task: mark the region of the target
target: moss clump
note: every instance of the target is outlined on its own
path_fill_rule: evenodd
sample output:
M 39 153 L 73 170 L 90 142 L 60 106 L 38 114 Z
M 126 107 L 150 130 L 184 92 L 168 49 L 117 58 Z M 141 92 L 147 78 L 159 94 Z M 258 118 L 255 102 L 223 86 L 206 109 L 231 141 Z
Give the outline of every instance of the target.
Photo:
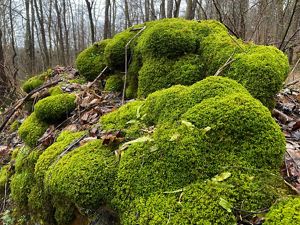
M 18 131 L 18 133 L 21 138 L 27 145 L 31 147 L 35 147 L 37 144 L 39 139 L 45 132 L 47 130 L 48 124 L 38 119 L 35 113 L 33 112 L 30 116 L 26 118 L 19 128 Z
M 204 79 L 204 66 L 200 56 L 195 54 L 189 54 L 178 59 L 174 64 L 174 65 L 171 72 L 170 70 L 170 76 L 174 82 L 175 84 L 190 85 L 191 85 L 203 79 Z
M 52 69 L 49 69 L 44 72 L 38 75 L 32 77 L 25 81 L 23 85 L 22 86 L 23 92 L 24 90 L 27 94 L 28 93 L 37 88 L 41 86 L 47 78 L 48 79 L 52 74 Z
M 18 129 L 21 124 L 22 123 L 18 120 L 15 120 L 10 126 L 10 132 L 14 132 L 18 130 Z
M 235 57 L 236 60 L 233 62 L 226 76 L 233 79 L 237 81 L 247 88 L 247 89 L 252 95 L 254 97 L 260 100 L 266 107 L 272 108 L 273 104 L 272 100 L 277 92 L 282 88 L 283 81 L 285 80 L 289 69 L 288 59 L 281 51 L 274 47 L 270 46 L 254 46 L 245 53 L 237 54 Z
M 197 38 L 194 31 L 193 32 L 193 27 L 196 22 L 192 21 L 186 21 L 179 19 L 173 19 L 166 21 L 154 24 L 150 27 L 145 30 L 141 36 L 139 40 L 138 47 L 142 53 L 143 57 L 156 57 L 160 58 L 163 57 L 172 58 L 184 55 L 184 54 L 196 52 L 198 47 Z
M 28 93 L 37 88 L 41 86 L 44 82 L 44 80 L 39 76 L 35 76 L 30 78 L 22 85 L 23 92 L 24 90 L 27 94 Z
M 269 111 L 260 102 L 248 95 L 242 94 L 234 94 L 221 98 L 211 98 L 204 101 L 190 109 L 181 118 L 191 123 L 199 129 L 203 129 L 209 127 L 209 131 L 206 136 L 204 141 L 209 144 L 211 152 L 223 151 L 228 152 L 232 152 L 238 156 L 243 158 L 257 168 L 274 169 L 279 168 L 282 162 L 282 156 L 285 150 L 285 139 L 279 127 L 273 119 Z
M 110 75 L 106 81 L 105 87 L 105 91 L 116 92 L 121 92 L 123 89 L 123 80 L 122 75 L 111 75 L 111 77 Z
M 18 206 L 19 210 L 26 209 L 27 207 L 28 199 L 28 195 L 30 192 L 31 188 L 33 185 L 33 178 L 34 180 L 33 174 L 27 171 L 22 171 L 24 172 L 14 174 L 11 179 L 10 187 L 11 189 L 11 195 L 12 199 L 17 206 Z
M 0 192 L 1 194 L 5 192 L 5 187 L 12 173 L 10 170 L 10 166 L 8 165 L 4 165 L 6 166 L 2 166 L 0 170 Z
M 300 221 L 300 210 L 299 212 L 300 204 L 300 198 L 298 197 L 293 197 L 295 198 L 290 197 L 290 198 L 283 199 L 271 207 L 270 211 L 267 213 L 265 222 L 263 223 L 266 225 L 275 225 L 279 224 L 284 225 L 298 225 Z
M 88 80 L 91 81 L 95 79 L 105 67 L 106 65 L 104 58 L 104 50 L 107 45 L 110 41 L 110 39 L 106 39 L 106 40 L 101 41 L 94 44 L 80 53 L 77 57 L 75 63 L 78 70 L 80 74 Z
M 95 209 L 104 204 L 109 203 L 114 194 L 113 184 L 117 169 L 116 161 L 113 153 L 107 148 L 103 146 L 100 140 L 95 140 L 74 150 L 63 157 L 55 164 L 51 166 L 46 176 L 45 185 L 54 196 L 61 197 L 63 196 L 78 206 L 89 209 Z
M 134 120 L 138 120 L 141 116 L 138 110 L 142 107 L 143 101 L 140 101 L 136 100 L 138 101 L 133 101 L 128 103 L 116 110 L 112 112 L 101 117 L 100 120 L 101 125 L 104 130 L 118 130 L 128 128 L 130 125 Z
M 280 195 L 280 191 L 273 182 L 276 181 L 283 185 L 283 181 L 281 180 L 270 178 L 270 174 L 265 174 L 262 176 L 261 172 L 255 174 L 243 171 L 241 172 L 226 172 L 230 177 L 219 181 L 206 180 L 194 183 L 176 190 L 166 190 L 166 193 L 161 192 L 152 194 L 148 197 L 140 197 L 135 199 L 131 205 L 130 209 L 125 211 L 121 216 L 122 224 L 204 224 L 222 224 L 226 225 L 231 224 L 236 224 L 236 219 L 234 215 L 234 208 L 244 210 L 256 211 L 262 208 L 269 207 Z
M 71 142 L 77 139 L 83 135 L 85 133 L 81 132 L 78 132 L 74 133 L 67 131 L 63 131 L 59 136 L 56 141 L 43 152 L 39 158 L 35 166 L 35 177 L 38 182 L 43 183 L 44 178 L 45 174 L 50 166 L 51 166 L 51 164 L 55 162 L 57 158 Z
M 59 94 L 61 95 L 50 96 L 43 99 L 38 102 L 34 107 L 36 115 L 40 120 L 50 123 L 56 123 L 67 117 L 70 113 L 71 112 L 75 109 L 76 105 L 75 101 L 76 97 L 74 94 Z
M 83 84 L 87 82 L 88 81 L 84 78 L 86 77 L 80 76 L 78 78 L 71 80 L 68 81 L 71 83 Z
M 114 36 L 114 37 L 107 45 L 105 49 L 104 55 L 106 60 L 106 64 L 110 67 L 116 70 L 123 70 L 124 68 L 125 60 L 125 46 L 136 33 L 135 31 L 131 31 L 130 28 L 126 30 Z M 130 56 L 130 47 L 128 50 L 128 59 Z
M 199 103 L 205 99 L 214 97 L 219 96 L 221 97 L 229 94 L 236 93 L 240 93 L 249 94 L 246 89 L 235 81 L 228 78 L 220 77 L 214 77 L 209 77 L 189 87 L 179 85 L 166 89 L 155 92 L 149 95 L 145 101 L 144 105 L 141 109 L 141 114 L 144 115 L 144 121 L 149 125 L 159 124 L 159 123 L 176 121 L 184 113 L 190 108 Z
M 144 60 L 143 65 L 139 72 L 138 89 L 138 96 L 141 97 L 145 97 L 149 94 L 155 91 L 172 86 L 174 84 L 171 77 L 170 72 L 171 71 L 174 64 L 175 63 L 171 60 L 166 58 L 158 58 L 160 59 L 153 58 L 149 58 L 146 60 Z
M 60 94 L 63 94 L 63 91 L 60 86 L 56 86 L 49 89 L 50 96 L 51 95 L 52 96 Z

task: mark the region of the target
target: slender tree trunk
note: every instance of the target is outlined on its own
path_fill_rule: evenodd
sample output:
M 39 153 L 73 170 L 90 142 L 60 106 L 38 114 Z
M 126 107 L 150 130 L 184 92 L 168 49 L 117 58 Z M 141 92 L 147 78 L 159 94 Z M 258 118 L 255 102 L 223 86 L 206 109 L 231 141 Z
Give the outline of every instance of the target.
M 167 18 L 172 18 L 173 14 L 172 16 L 173 12 L 173 7 L 174 3 L 173 5 L 174 1 L 172 0 L 168 0 L 167 3 Z
M 93 17 L 92 13 L 92 9 L 93 7 L 94 1 L 85 0 L 87 8 L 89 19 L 90 24 L 91 36 L 92 43 L 94 43 L 96 41 L 95 36 L 95 29 Z
M 9 18 L 10 22 L 11 38 L 12 56 L 12 61 L 13 71 L 12 75 L 13 81 L 12 80 L 14 90 L 17 86 L 17 82 L 18 66 L 17 67 L 16 62 L 17 54 L 15 44 L 15 38 L 13 22 L 12 4 L 12 0 L 10 0 L 9 3 Z
M 145 20 L 146 22 L 149 21 L 150 17 L 150 1 L 149 0 L 145 0 Z
M 61 16 L 61 10 L 58 5 L 58 0 L 55 0 L 55 7 L 57 19 L 58 39 L 59 46 L 59 50 L 58 55 L 60 55 L 60 63 L 62 63 L 62 65 L 66 65 L 65 53 L 65 49 L 63 35 L 63 28 Z
M 160 19 L 166 18 L 166 13 L 165 4 L 165 0 L 161 0 L 160 9 Z
M 125 2 L 125 13 L 124 11 L 125 15 L 125 29 L 132 26 L 130 18 L 129 13 L 128 1 L 126 0 L 125 0 L 124 4 Z
M 154 0 L 151 0 L 150 5 L 151 3 L 151 18 L 152 22 L 154 20 L 156 20 L 157 16 L 156 18 L 156 13 L 155 9 Z
M 175 0 L 175 6 L 174 11 L 173 15 L 174 13 L 174 18 L 180 17 L 179 16 L 181 1 L 182 0 Z
M 45 25 L 44 20 L 45 22 L 42 2 L 43 1 L 39 0 L 38 4 L 37 1 L 38 0 L 34 0 L 35 9 L 36 11 L 37 19 L 39 23 L 40 32 L 42 45 L 43 52 L 44 58 L 44 62 L 46 67 L 49 67 L 50 63 L 50 61 L 48 49 L 46 38 L 46 33 L 44 25 L 44 23 Z
M 67 15 L 66 0 L 62 0 L 63 15 L 63 19 L 64 35 L 65 45 L 66 61 L 67 65 L 71 64 L 70 63 L 70 52 L 69 35 L 69 29 L 67 23 Z

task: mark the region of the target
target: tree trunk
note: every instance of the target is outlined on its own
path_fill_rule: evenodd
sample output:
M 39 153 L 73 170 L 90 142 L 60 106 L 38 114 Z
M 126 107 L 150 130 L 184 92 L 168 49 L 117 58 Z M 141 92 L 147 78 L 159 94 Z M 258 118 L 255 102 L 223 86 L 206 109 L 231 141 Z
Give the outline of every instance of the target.
M 146 22 L 149 21 L 150 17 L 150 1 L 149 0 L 145 0 L 145 20 Z
M 175 5 L 174 14 L 174 18 L 180 17 L 179 16 L 181 2 L 181 0 L 175 0 Z
M 160 19 L 166 18 L 166 15 L 165 10 L 166 12 L 165 7 L 165 0 L 161 0 L 160 9 Z
M 129 1 L 125 0 L 125 29 L 132 26 L 131 23 L 130 16 L 129 15 L 129 11 L 128 2 Z
M 90 24 L 91 36 L 92 43 L 94 43 L 96 41 L 95 36 L 95 30 L 93 18 L 92 11 L 93 6 L 94 2 L 94 1 L 85 0 L 87 7 L 87 8 L 89 19 Z
M 60 57 L 60 62 L 62 65 L 66 65 L 65 54 L 65 49 L 63 35 L 63 28 L 61 16 L 61 10 L 58 5 L 58 0 L 55 0 L 55 7 L 57 19 L 58 39 L 59 46 L 59 50 L 58 54 Z
M 167 18 L 172 18 L 173 14 L 172 16 L 173 10 L 173 0 L 168 0 L 167 3 Z

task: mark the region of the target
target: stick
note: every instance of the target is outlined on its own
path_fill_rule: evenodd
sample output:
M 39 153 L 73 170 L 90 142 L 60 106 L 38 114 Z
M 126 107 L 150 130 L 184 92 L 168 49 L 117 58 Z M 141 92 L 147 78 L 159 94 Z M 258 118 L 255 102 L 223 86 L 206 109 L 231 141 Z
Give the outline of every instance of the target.
M 4 121 L 1 125 L 0 128 L 0 133 L 4 129 L 9 120 L 14 114 L 24 103 L 27 100 L 34 94 L 44 89 L 57 84 L 58 83 L 62 81 L 62 79 L 60 79 L 58 80 L 53 82 L 42 86 L 33 90 L 29 93 L 22 99 L 17 102 L 10 113 L 9 113 Z
M 234 57 L 235 51 L 235 49 L 233 52 L 227 60 L 224 65 L 221 66 L 214 75 L 214 76 L 218 76 L 225 68 L 226 67 L 230 64 L 236 60 L 237 59 L 232 59 L 233 55 Z
M 133 40 L 141 33 L 146 29 L 146 26 L 144 26 L 144 27 L 140 29 L 138 33 L 134 34 L 136 35 L 132 37 L 128 42 L 125 47 L 125 73 L 123 89 L 122 96 L 122 103 L 121 103 L 123 106 L 125 99 L 125 94 L 126 86 L 128 71 L 128 66 L 127 57 L 128 47 Z
M 94 85 L 97 80 L 101 77 L 108 68 L 108 66 L 106 66 L 101 72 L 93 81 L 93 82 L 88 85 L 87 87 L 89 88 L 93 85 Z

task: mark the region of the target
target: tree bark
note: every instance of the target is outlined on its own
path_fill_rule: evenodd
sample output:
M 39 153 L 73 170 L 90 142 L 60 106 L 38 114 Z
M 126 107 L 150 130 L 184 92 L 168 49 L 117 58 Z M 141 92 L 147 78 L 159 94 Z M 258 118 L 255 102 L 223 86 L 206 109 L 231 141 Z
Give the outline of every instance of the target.
M 172 18 L 174 1 L 172 0 L 168 0 L 167 3 L 167 18 Z
M 91 40 L 93 44 L 96 40 L 95 39 L 95 29 L 93 17 L 92 13 L 92 9 L 93 7 L 94 1 L 85 0 L 87 8 L 89 19 L 91 34 Z
M 160 9 L 160 19 L 166 18 L 165 7 L 165 0 L 161 0 Z

